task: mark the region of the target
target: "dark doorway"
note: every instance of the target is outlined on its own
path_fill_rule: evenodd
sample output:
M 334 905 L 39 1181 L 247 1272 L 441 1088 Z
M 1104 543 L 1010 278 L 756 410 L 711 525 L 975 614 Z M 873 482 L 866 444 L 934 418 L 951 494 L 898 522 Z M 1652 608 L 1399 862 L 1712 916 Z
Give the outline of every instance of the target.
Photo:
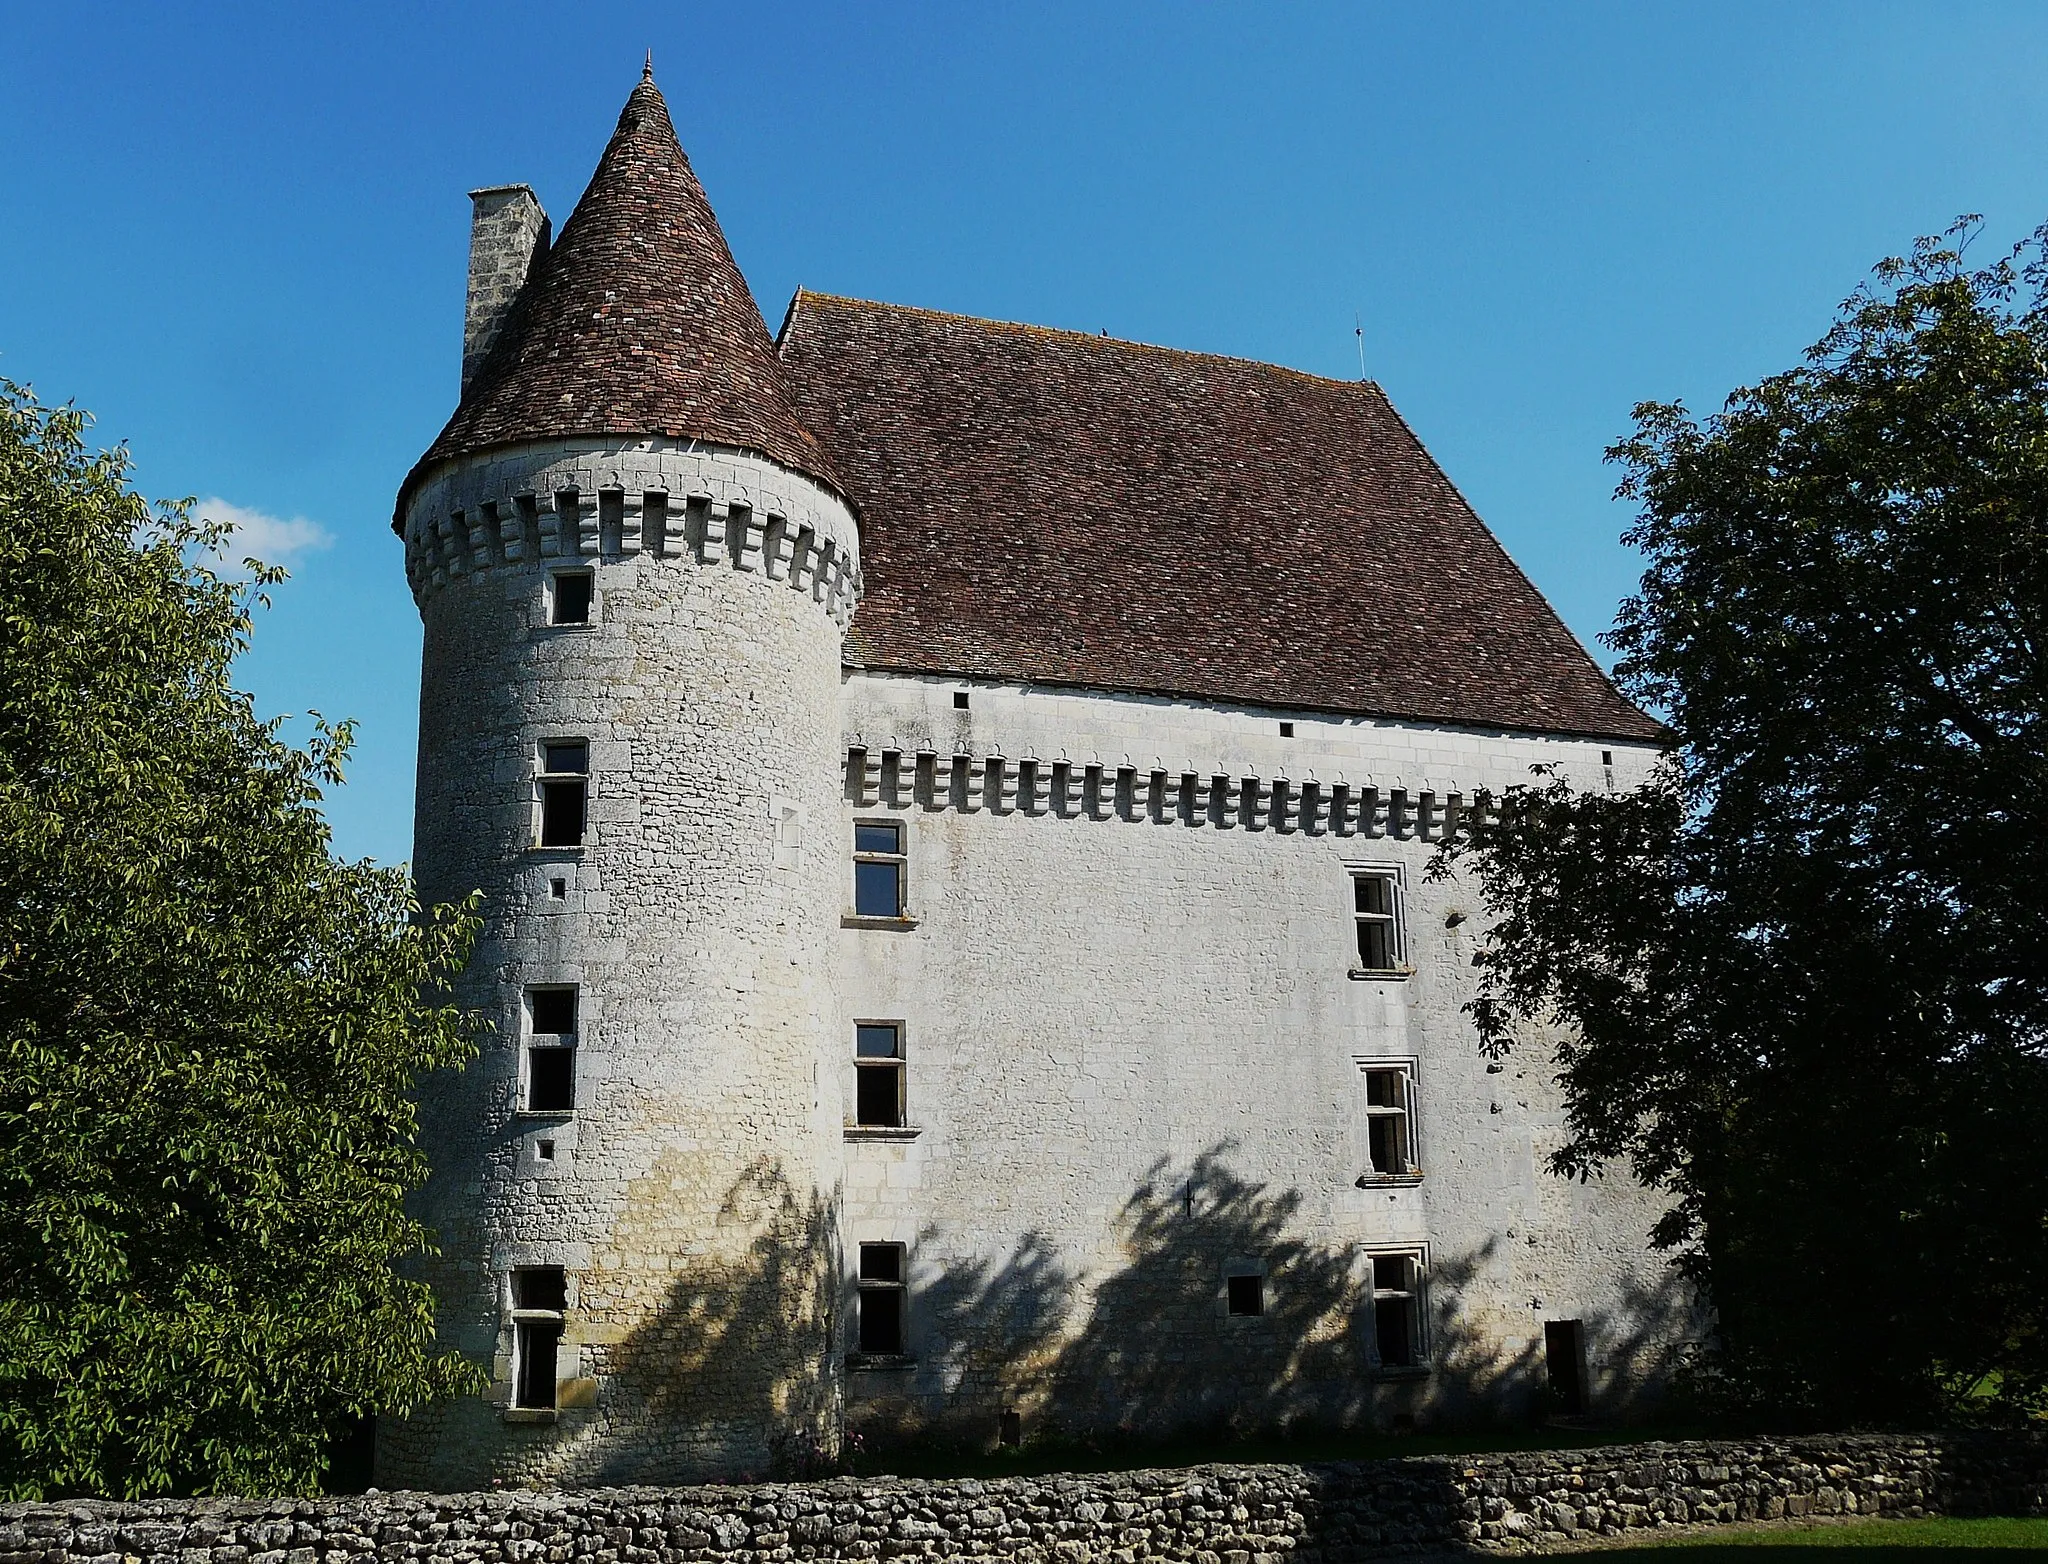
M 1583 1326 L 1581 1320 L 1547 1321 L 1544 1327 L 1545 1349 L 1549 1386 L 1555 1411 L 1567 1416 L 1582 1416 L 1586 1409 Z

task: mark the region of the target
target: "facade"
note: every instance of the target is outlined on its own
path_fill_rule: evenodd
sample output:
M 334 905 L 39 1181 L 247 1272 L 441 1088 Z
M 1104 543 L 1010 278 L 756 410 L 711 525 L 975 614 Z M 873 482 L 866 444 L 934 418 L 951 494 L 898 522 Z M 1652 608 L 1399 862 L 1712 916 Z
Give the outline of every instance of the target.
M 1645 1240 L 1659 1207 L 1625 1179 L 1573 1185 L 1542 1174 L 1562 1113 L 1539 1051 L 1488 1064 L 1461 1012 L 1484 910 L 1467 884 L 1427 873 L 1436 845 L 1540 763 L 1591 787 L 1630 787 L 1654 758 L 1660 730 L 1620 698 L 1374 388 L 1239 361 L 801 292 L 771 340 L 648 76 L 633 93 L 589 188 L 558 238 L 524 186 L 476 192 L 461 405 L 401 487 L 394 524 L 425 626 L 416 870 L 430 899 L 482 892 L 486 926 L 461 996 L 496 1022 L 482 1060 L 425 1096 L 443 1331 L 495 1369 L 490 1393 L 380 1430 L 380 1482 L 447 1489 L 502 1481 L 670 1481 L 796 1466 L 861 1432 L 989 1444 L 1043 1434 L 1446 1424 L 1560 1411 L 1622 1418 L 1651 1398 L 1696 1313 Z

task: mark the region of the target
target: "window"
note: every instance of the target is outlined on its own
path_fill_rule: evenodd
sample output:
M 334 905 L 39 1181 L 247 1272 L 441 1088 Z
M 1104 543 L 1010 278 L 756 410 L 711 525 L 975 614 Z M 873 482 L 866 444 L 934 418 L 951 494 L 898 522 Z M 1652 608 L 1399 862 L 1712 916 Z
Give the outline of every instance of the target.
M 1290 721 L 1279 721 L 1279 735 L 1284 738 L 1290 738 L 1295 736 L 1294 723 Z
M 519 1268 L 511 1274 L 514 1330 L 513 1407 L 526 1409 L 553 1409 L 556 1404 L 558 1357 L 566 1309 L 566 1278 L 562 1267 L 546 1266 Z
M 1395 1065 L 1361 1064 L 1364 1081 L 1367 1172 L 1362 1182 L 1373 1179 L 1410 1177 L 1420 1173 L 1414 1156 L 1413 1117 L 1414 1087 L 1411 1064 Z
M 855 824 L 854 911 L 858 917 L 903 918 L 906 901 L 905 884 L 907 861 L 903 844 L 903 824 L 896 822 L 861 822 Z
M 1353 872 L 1354 910 L 1359 970 L 1373 973 L 1400 971 L 1400 950 L 1398 904 L 1398 875 L 1390 869 Z
M 859 1246 L 858 1309 L 858 1350 L 865 1355 L 902 1355 L 904 1351 L 905 1284 L 904 1279 L 904 1246 L 893 1243 L 864 1243 Z
M 525 1062 L 525 1111 L 540 1113 L 569 1113 L 574 1109 L 574 1066 L 578 1026 L 577 1009 L 578 991 L 573 987 L 534 988 L 528 991 L 530 1030 Z
M 574 847 L 583 845 L 589 765 L 587 740 L 568 740 L 543 743 L 542 752 L 540 845 L 544 847 Z
M 1544 1322 L 1545 1355 L 1549 1389 L 1559 1410 L 1566 1415 L 1579 1415 L 1585 1411 L 1583 1323 L 1578 1320 Z
M 904 1123 L 904 1070 L 901 1026 L 891 1023 L 861 1023 L 856 1026 L 856 1124 L 864 1126 L 899 1127 Z
M 1411 1252 L 1371 1255 L 1373 1322 L 1377 1360 L 1382 1369 L 1420 1367 L 1425 1362 L 1421 1309 L 1421 1255 Z
M 968 709 L 970 704 L 969 692 L 963 690 L 954 692 L 953 697 L 953 705 L 955 709 Z
M 1228 1314 L 1234 1316 L 1261 1316 L 1265 1313 L 1264 1278 L 1256 1274 L 1242 1274 L 1226 1277 L 1226 1306 Z
M 584 626 L 590 623 L 594 586 L 593 574 L 587 571 L 560 572 L 552 576 L 549 621 L 552 625 Z

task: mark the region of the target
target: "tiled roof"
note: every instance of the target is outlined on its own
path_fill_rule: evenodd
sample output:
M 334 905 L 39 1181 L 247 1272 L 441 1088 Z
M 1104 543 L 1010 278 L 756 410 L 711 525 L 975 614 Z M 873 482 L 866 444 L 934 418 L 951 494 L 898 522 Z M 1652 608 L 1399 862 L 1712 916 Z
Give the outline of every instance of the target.
M 1320 379 L 1269 365 L 803 292 L 794 301 L 777 346 L 797 406 L 860 502 L 865 596 L 852 623 L 848 660 L 870 668 L 1153 692 L 1265 705 L 1651 740 L 1664 730 L 1623 699 L 1454 488 L 1375 385 Z
M 827 458 L 790 408 L 768 332 L 674 131 L 664 100 L 650 77 L 634 88 L 589 185 L 554 245 L 525 286 L 457 411 L 409 475 L 398 496 L 401 514 L 414 484 L 441 460 L 508 443 L 580 435 L 692 437 L 752 449 L 837 489 L 844 489 Z

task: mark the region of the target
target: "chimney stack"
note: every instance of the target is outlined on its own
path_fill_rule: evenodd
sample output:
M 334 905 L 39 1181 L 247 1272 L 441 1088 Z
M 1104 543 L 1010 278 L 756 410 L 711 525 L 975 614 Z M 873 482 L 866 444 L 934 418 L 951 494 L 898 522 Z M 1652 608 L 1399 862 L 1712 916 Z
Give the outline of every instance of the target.
M 461 382 L 464 395 L 497 336 L 508 309 L 550 242 L 551 223 L 530 186 L 519 184 L 471 190 L 473 210 Z

